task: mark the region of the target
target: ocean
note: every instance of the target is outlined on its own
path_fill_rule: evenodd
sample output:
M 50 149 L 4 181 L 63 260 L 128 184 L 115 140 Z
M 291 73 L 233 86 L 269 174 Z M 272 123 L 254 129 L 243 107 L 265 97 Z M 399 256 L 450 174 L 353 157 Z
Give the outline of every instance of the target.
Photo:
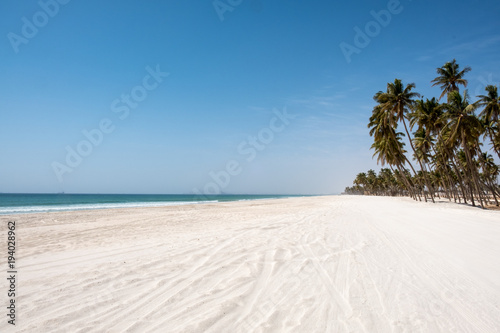
M 220 202 L 263 199 L 293 197 L 297 197 L 301 195 L 217 195 L 206 197 L 189 194 L 185 195 L 168 194 L 164 195 L 154 194 L 66 194 L 12 194 L 0 193 L 0 215 L 30 213 L 36 213 L 61 211 L 85 210 L 115 208 L 151 207 L 175 205 L 198 204 L 213 202 Z

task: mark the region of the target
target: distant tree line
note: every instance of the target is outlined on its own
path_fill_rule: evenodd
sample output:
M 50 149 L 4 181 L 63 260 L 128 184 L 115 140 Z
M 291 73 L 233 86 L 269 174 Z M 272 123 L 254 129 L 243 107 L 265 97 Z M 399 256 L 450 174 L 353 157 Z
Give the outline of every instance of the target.
M 471 102 L 467 89 L 460 93 L 459 86 L 467 87 L 467 81 L 464 77 L 472 68 L 466 67 L 461 71 L 455 59 L 436 69 L 438 76 L 430 82 L 441 87 L 442 92 L 439 98 L 424 99 L 417 93 L 412 91 L 416 85 L 412 83 L 405 85 L 399 79 L 387 84 L 386 92 L 380 91 L 373 96 L 376 103 L 368 124 L 369 132 L 374 141 L 371 147 L 378 163 L 389 168 L 382 168 L 377 175 L 373 170 L 357 174 L 352 186 L 345 189 L 346 194 L 409 196 L 417 200 L 434 201 L 435 196 L 445 197 L 456 202 L 476 204 L 484 208 L 491 202 L 498 206 L 500 193 L 498 182 L 499 168 L 490 152 L 495 153 L 500 159 L 500 99 L 497 86 L 486 85 L 484 95 L 477 96 L 477 101 Z M 402 138 L 407 136 L 411 149 L 408 153 Z M 401 124 L 404 132 L 397 130 Z M 446 95 L 446 103 L 441 101 Z

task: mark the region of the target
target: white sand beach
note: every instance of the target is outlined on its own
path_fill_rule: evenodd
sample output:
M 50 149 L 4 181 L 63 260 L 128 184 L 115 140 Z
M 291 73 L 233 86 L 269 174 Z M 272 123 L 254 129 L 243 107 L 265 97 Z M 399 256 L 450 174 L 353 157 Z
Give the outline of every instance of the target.
M 2 216 L 0 237 L 7 238 L 6 221 L 16 220 L 18 285 L 16 332 L 500 332 L 500 211 L 489 211 L 451 203 L 422 203 L 406 198 L 343 196 L 328 196 L 145 208 L 84 211 Z M 6 316 L 2 313 L 0 332 L 10 331 Z M 3 295 L 8 288 L 6 279 L 1 277 L 0 291 Z M 6 274 L 6 255 L 0 257 L 2 271 Z

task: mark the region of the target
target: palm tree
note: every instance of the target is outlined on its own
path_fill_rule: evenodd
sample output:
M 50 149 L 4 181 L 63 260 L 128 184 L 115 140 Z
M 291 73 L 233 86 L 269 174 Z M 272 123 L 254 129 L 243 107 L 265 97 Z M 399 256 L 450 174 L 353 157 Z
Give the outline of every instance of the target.
M 499 138 L 500 134 L 498 124 L 499 126 L 500 108 L 500 98 L 497 87 L 492 85 L 488 85 L 485 89 L 488 94 L 486 95 L 482 95 L 476 96 L 480 99 L 476 102 L 479 107 L 484 107 L 483 111 L 479 115 L 482 121 L 485 128 L 485 132 L 489 137 L 492 143 L 493 148 L 500 158 L 500 153 Z
M 362 172 L 357 175 L 353 183 L 358 187 L 362 189 L 363 193 L 360 194 L 364 194 L 364 192 L 368 183 L 366 173 Z
M 387 163 L 392 171 L 392 166 L 396 166 L 397 170 L 402 174 L 403 174 L 406 158 L 404 154 L 406 152 L 403 148 L 404 144 L 401 139 L 402 133 L 395 133 L 396 140 L 392 140 L 392 135 L 388 134 L 375 140 L 371 147 L 375 152 L 373 156 L 377 156 L 377 163 L 379 163 L 383 166 Z M 421 198 L 414 193 L 413 186 L 409 178 L 405 177 L 402 180 L 410 196 L 417 200 Z M 389 127 L 389 131 L 393 131 L 395 130 Z
M 377 195 L 378 189 L 378 181 L 377 176 L 374 170 L 370 169 L 367 173 L 367 177 L 368 187 L 371 195 L 372 194 Z
M 442 92 L 439 98 L 439 101 L 446 93 L 450 99 L 450 93 L 454 92 L 458 93 L 459 91 L 458 85 L 462 85 L 467 88 L 467 80 L 464 79 L 465 74 L 472 69 L 468 66 L 460 71 L 459 66 L 454 58 L 453 61 L 445 63 L 445 65 L 436 69 L 438 76 L 430 82 L 434 83 L 432 86 L 440 85 Z M 454 161 L 453 151 L 456 143 L 458 140 L 455 135 L 448 135 L 447 141 L 448 145 L 443 145 L 442 147 L 449 159 L 455 170 L 455 173 L 458 179 L 463 195 L 465 203 L 466 201 L 466 195 L 464 186 L 461 175 L 458 171 L 457 165 Z M 440 131 L 438 142 L 442 140 L 443 131 Z M 452 134 L 450 130 L 446 130 L 446 134 Z
M 497 189 L 495 184 L 499 174 L 500 168 L 496 165 L 492 156 L 486 153 L 482 153 L 479 157 L 479 161 L 481 165 L 483 172 L 481 176 L 483 177 L 486 186 L 492 194 L 496 204 L 496 206 L 500 206 L 497 197 Z
M 468 197 L 466 183 L 469 183 L 470 188 L 470 176 L 466 177 L 464 172 L 460 168 L 457 151 L 458 152 L 461 142 L 457 135 L 452 135 L 452 128 L 446 125 L 440 132 L 439 139 L 436 145 L 436 150 L 438 154 L 442 155 L 443 160 L 447 163 L 450 176 L 458 184 L 465 204 Z M 443 113 L 443 119 L 447 119 L 448 115 Z
M 438 134 L 440 130 L 444 125 L 441 117 L 443 113 L 443 107 L 434 96 L 431 100 L 427 99 L 424 101 L 423 99 L 417 100 L 414 106 L 413 111 L 409 114 L 410 122 L 410 128 L 413 128 L 416 124 L 421 130 L 421 128 L 425 129 L 426 135 L 431 135 Z
M 480 118 L 484 132 L 483 135 L 486 139 L 486 135 L 490 139 L 493 149 L 497 154 L 500 158 L 500 124 L 494 123 L 490 121 L 488 121 L 483 118 Z
M 482 95 L 476 96 L 480 99 L 476 102 L 479 107 L 484 107 L 483 111 L 478 115 L 488 121 L 497 123 L 499 121 L 500 113 L 500 97 L 498 93 L 498 88 L 492 85 L 488 85 L 485 89 L 488 94 L 486 95 Z
M 379 104 L 380 109 L 388 112 L 394 116 L 389 119 L 390 122 L 398 121 L 403 123 L 407 135 L 414 154 L 416 154 L 406 123 L 406 118 L 410 111 L 410 109 L 415 103 L 414 98 L 419 97 L 419 94 L 410 90 L 416 87 L 414 83 L 407 84 L 405 87 L 400 79 L 395 79 L 393 83 L 388 83 L 386 92 L 379 91 L 374 97 L 374 98 Z M 424 173 L 425 182 L 430 193 L 431 199 L 434 202 L 431 185 Z M 417 157 L 421 170 L 424 170 L 421 161 Z M 417 174 L 410 162 L 408 161 L 415 175 Z M 392 123 L 391 125 L 396 128 L 398 124 Z M 427 198 L 424 189 L 424 197 L 427 202 Z
M 453 152 L 456 146 L 449 144 L 449 130 L 445 127 L 440 133 L 434 147 L 435 153 L 434 163 L 436 170 L 439 170 L 444 175 L 450 191 L 453 195 L 455 200 L 461 202 L 460 196 L 456 187 L 457 184 L 459 187 L 466 204 L 466 195 L 463 180 L 453 159 Z
M 458 85 L 462 85 L 467 88 L 467 80 L 463 79 L 464 75 L 472 69 L 467 66 L 461 71 L 459 71 L 459 66 L 454 58 L 451 62 L 447 62 L 441 67 L 436 69 L 438 76 L 430 82 L 435 84 L 431 86 L 441 85 L 440 86 L 442 93 L 439 98 L 439 101 L 445 95 L 453 91 L 459 91 Z
M 446 110 L 444 116 L 449 120 L 443 130 L 448 130 L 447 142 L 451 145 L 456 141 L 460 142 L 465 156 L 466 170 L 471 180 L 471 191 L 474 186 L 475 191 L 478 195 L 480 205 L 484 208 L 481 189 L 479 185 L 479 178 L 477 168 L 473 160 L 473 156 L 471 150 L 474 146 L 479 145 L 479 137 L 481 133 L 481 123 L 474 113 L 477 108 L 477 104 L 470 104 L 468 100 L 468 95 L 466 90 L 463 96 L 457 91 L 451 91 L 448 96 L 448 103 L 443 106 Z M 473 192 L 471 198 L 474 206 Z
M 395 196 L 397 193 L 397 182 L 395 178 L 391 169 L 387 168 L 382 168 L 379 172 L 378 178 L 380 179 L 379 181 L 382 186 L 384 190 L 384 195 L 389 196 Z
M 469 201 L 474 205 L 478 204 L 484 208 L 488 201 L 486 197 L 491 193 L 496 204 L 500 205 L 500 187 L 498 183 L 500 168 L 489 154 L 482 152 L 481 147 L 486 138 L 490 139 L 496 152 L 500 158 L 500 107 L 499 88 L 491 85 L 486 87 L 487 94 L 478 96 L 479 100 L 470 104 L 467 90 L 460 94 L 459 86 L 468 86 L 464 77 L 471 67 L 460 70 L 455 58 L 437 70 L 438 76 L 432 82 L 434 86 L 439 85 L 442 90 L 440 98 L 415 100 L 420 95 L 412 90 L 416 87 L 413 83 L 405 85 L 398 78 L 387 84 L 386 92 L 380 91 L 373 97 L 376 103 L 368 124 L 369 132 L 374 140 L 371 146 L 378 163 L 383 166 L 378 175 L 372 170 L 357 175 L 353 187 L 346 187 L 346 193 L 363 193 L 375 195 L 408 195 L 419 200 L 421 191 L 427 201 L 426 189 L 434 202 L 433 196 L 444 194 L 451 201 L 452 196 L 459 203 L 463 197 L 465 204 Z M 413 151 L 413 156 L 419 163 L 420 169 L 416 171 L 406 154 L 403 139 L 406 135 Z M 447 94 L 447 103 L 441 105 L 438 100 Z M 479 107 L 484 107 L 478 118 L 475 112 Z M 398 132 L 398 126 L 402 122 L 405 131 Z M 410 168 L 406 168 L 407 162 Z M 389 168 L 383 168 L 387 164 Z
M 444 125 L 442 119 L 443 107 L 434 96 L 431 100 L 427 99 L 424 101 L 423 99 L 417 100 L 409 116 L 411 130 L 416 125 L 418 125 L 418 129 L 414 134 L 414 138 L 413 142 L 417 151 L 417 156 L 422 162 L 425 171 L 430 162 L 436 163 L 436 158 L 441 158 L 442 156 L 436 154 L 435 145 L 435 136 L 437 136 Z M 432 180 L 432 174 L 428 177 L 431 178 L 431 185 L 433 189 L 436 182 Z M 431 152 L 434 152 L 435 157 L 432 156 Z
M 429 162 L 432 157 L 431 153 L 430 153 L 433 146 L 435 142 L 434 138 L 426 133 L 425 129 L 421 128 L 414 133 L 414 137 L 413 142 L 416 149 L 415 155 L 417 159 L 421 160 L 424 165 Z
M 404 165 L 407 161 L 411 165 L 405 155 L 404 144 L 401 139 L 403 134 L 395 131 L 397 124 L 394 114 L 381 106 L 380 104 L 374 107 L 368 126 L 370 129 L 369 134 L 374 137 L 374 142 L 370 148 L 376 150 L 373 156 L 377 155 L 377 163 L 381 163 L 383 167 L 386 162 L 390 166 L 396 166 L 400 173 L 400 175 L 407 175 L 403 173 Z M 413 198 L 420 200 L 420 196 L 415 194 L 412 188 L 411 179 L 404 177 L 403 181 L 408 192 Z

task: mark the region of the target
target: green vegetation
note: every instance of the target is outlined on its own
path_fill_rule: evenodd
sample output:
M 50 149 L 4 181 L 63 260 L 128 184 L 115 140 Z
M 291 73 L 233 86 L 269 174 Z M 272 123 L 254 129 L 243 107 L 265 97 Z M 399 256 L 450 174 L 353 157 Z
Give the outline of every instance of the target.
M 417 200 L 434 201 L 435 197 L 446 197 L 451 201 L 477 204 L 484 208 L 492 199 L 498 207 L 499 188 L 497 181 L 500 170 L 493 158 L 487 151 L 483 151 L 485 145 L 491 146 L 491 150 L 500 157 L 500 99 L 497 86 L 488 85 L 485 89 L 486 94 L 478 96 L 477 102 L 471 102 L 467 90 L 460 92 L 459 86 L 467 87 L 467 82 L 464 78 L 470 67 L 460 70 L 459 65 L 454 60 L 437 69 L 438 76 L 430 82 L 441 87 L 442 93 L 439 98 L 423 99 L 418 93 L 414 92 L 415 84 L 411 83 L 405 86 L 399 78 L 388 84 L 385 92 L 380 91 L 373 96 L 377 104 L 374 108 L 368 124 L 369 132 L 374 140 L 372 147 L 377 163 L 390 168 L 382 168 L 378 175 L 372 170 L 357 175 L 351 187 L 346 188 L 345 193 L 350 194 L 409 196 Z M 405 135 L 410 143 L 411 151 L 405 150 Z M 446 102 L 440 102 L 444 96 L 448 97 Z M 419 170 L 415 169 L 412 161 L 416 162 Z M 397 131 L 401 124 L 404 132 Z M 478 110 L 482 111 L 476 116 Z

